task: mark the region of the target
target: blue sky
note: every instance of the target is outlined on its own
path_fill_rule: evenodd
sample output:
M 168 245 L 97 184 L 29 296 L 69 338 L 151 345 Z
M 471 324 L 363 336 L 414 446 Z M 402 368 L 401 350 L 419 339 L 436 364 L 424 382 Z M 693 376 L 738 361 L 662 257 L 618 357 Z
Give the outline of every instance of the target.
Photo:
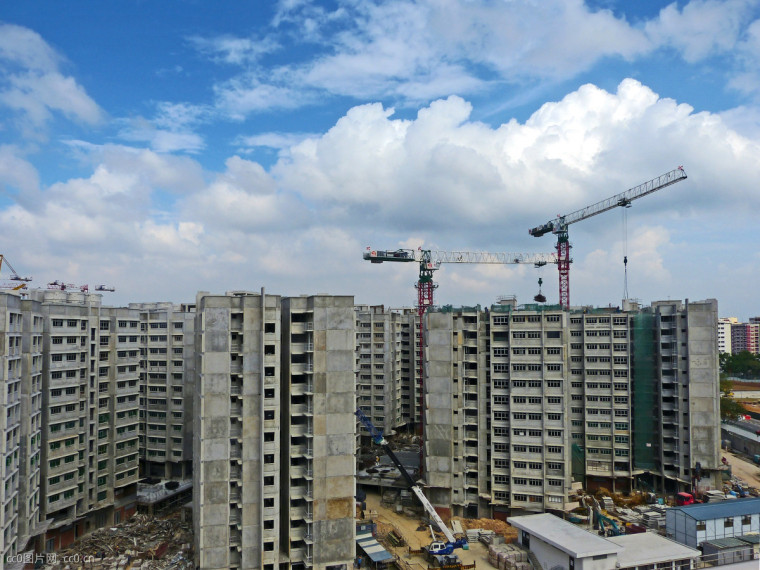
M 721 316 L 760 316 L 755 287 L 759 273 L 755 234 L 760 203 L 760 0 L 645 2 L 558 0 L 438 0 L 229 2 L 140 2 L 124 0 L 97 4 L 75 0 L 8 3 L 0 15 L 0 225 L 4 228 L 2 251 L 20 273 L 35 275 L 35 287 L 57 279 L 76 284 L 113 284 L 118 290 L 104 301 L 110 304 L 157 300 L 190 301 L 199 290 L 265 289 L 285 295 L 321 292 L 355 295 L 357 302 L 400 306 L 414 303 L 416 269 L 406 264 L 373 266 L 361 260 L 363 248 L 427 247 L 447 250 L 551 252 L 552 237 L 530 238 L 528 229 L 684 165 L 689 179 L 634 203 L 624 233 L 622 211 L 613 211 L 572 226 L 571 303 L 617 306 L 624 290 L 622 255 L 627 250 L 629 295 L 642 300 L 718 298 Z M 438 273 L 437 303 L 490 304 L 500 295 L 516 294 L 520 302 L 531 302 L 541 275 L 549 302 L 557 302 L 557 271 L 552 267 L 445 265 Z

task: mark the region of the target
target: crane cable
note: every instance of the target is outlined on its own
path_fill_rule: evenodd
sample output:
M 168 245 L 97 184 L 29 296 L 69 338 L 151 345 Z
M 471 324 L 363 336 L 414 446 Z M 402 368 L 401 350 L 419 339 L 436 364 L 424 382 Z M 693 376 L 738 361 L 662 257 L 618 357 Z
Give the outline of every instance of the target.
M 629 296 L 628 289 L 627 270 L 628 256 L 627 258 L 628 246 L 627 223 L 627 207 L 623 207 L 622 210 L 623 251 L 624 255 L 623 261 L 624 265 L 624 287 L 623 298 L 628 300 Z

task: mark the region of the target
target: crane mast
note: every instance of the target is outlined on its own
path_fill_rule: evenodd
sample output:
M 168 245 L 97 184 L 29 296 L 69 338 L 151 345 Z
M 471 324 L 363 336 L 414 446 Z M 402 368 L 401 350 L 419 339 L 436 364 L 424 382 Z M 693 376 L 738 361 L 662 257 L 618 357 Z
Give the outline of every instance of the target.
M 675 169 L 623 192 L 565 215 L 561 215 L 541 225 L 529 230 L 530 236 L 539 237 L 551 232 L 557 235 L 557 242 L 556 246 L 559 275 L 559 295 L 560 305 L 565 308 L 569 308 L 569 273 L 571 260 L 570 255 L 571 244 L 569 243 L 568 230 L 569 225 L 589 218 L 605 212 L 617 207 L 630 207 L 632 201 L 645 196 L 688 178 L 682 166 Z

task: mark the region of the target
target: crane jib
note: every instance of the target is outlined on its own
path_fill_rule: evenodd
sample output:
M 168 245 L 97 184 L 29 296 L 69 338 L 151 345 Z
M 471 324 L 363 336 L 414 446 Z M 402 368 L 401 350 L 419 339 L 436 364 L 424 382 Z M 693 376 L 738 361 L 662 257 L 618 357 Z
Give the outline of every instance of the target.
M 680 167 L 609 198 L 562 216 L 529 230 L 530 236 L 539 237 L 551 232 L 555 233 L 574 223 L 602 213 L 617 207 L 629 207 L 632 201 L 664 188 L 687 178 L 686 172 Z

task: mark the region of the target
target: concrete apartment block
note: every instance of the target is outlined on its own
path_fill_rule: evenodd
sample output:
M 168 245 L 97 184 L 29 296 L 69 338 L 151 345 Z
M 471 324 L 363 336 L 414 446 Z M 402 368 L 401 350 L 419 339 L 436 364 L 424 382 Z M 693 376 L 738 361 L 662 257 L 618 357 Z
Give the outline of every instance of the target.
M 43 411 L 40 509 L 46 530 L 40 549 L 51 551 L 63 548 L 85 533 L 108 524 L 114 524 L 133 513 L 138 475 L 137 448 L 138 427 L 139 337 L 136 326 L 132 334 L 118 334 L 118 321 L 131 318 L 137 325 L 139 316 L 124 309 L 101 308 L 100 295 L 59 291 L 31 291 L 29 300 L 39 302 L 43 323 L 42 407 Z M 134 347 L 133 353 L 119 359 L 118 352 Z
M 356 419 L 355 352 L 355 321 L 353 296 L 316 295 L 286 298 L 282 302 L 282 422 L 284 431 L 282 441 L 282 482 L 281 510 L 290 514 L 281 526 L 282 547 L 291 567 L 323 569 L 352 566 L 355 554 L 354 492 Z
M 195 398 L 193 441 L 194 519 L 197 564 L 203 569 L 242 568 L 272 568 L 279 563 L 282 538 L 278 532 L 280 524 L 281 451 L 280 350 L 280 297 L 264 294 L 244 292 L 224 295 L 197 294 L 195 347 L 197 380 Z
M 451 506 L 452 515 L 504 518 L 508 513 L 535 512 L 562 507 L 575 481 L 588 489 L 604 487 L 612 491 L 653 488 L 668 492 L 690 489 L 698 462 L 703 486 L 716 484 L 719 432 L 717 353 L 717 303 L 711 300 L 694 303 L 659 302 L 645 308 L 629 302 L 623 310 L 582 308 L 564 311 L 559 307 L 532 305 L 518 307 L 515 302 L 504 302 L 482 312 L 479 307 L 433 310 L 427 313 L 425 336 L 425 468 L 426 494 L 443 512 Z
M 196 305 L 196 363 L 195 418 L 193 444 L 194 516 L 197 564 L 202 568 L 322 568 L 353 563 L 354 545 L 355 368 L 355 335 L 353 298 L 321 295 L 283 299 L 263 293 L 236 292 L 225 295 L 198 294 Z
M 715 418 L 719 416 L 719 388 L 718 377 L 719 361 L 717 347 L 717 300 L 691 302 L 663 301 L 652 303 L 660 349 L 660 378 L 661 384 L 659 408 L 663 417 L 658 440 L 659 456 L 655 458 L 663 478 L 673 478 L 683 485 L 690 484 L 698 463 L 701 470 L 701 485 L 719 489 L 722 484 L 719 473 L 715 470 L 719 464 L 720 432 L 715 430 Z
M 30 536 L 36 532 L 39 525 L 38 493 L 39 479 L 39 466 L 41 386 L 41 318 L 29 312 L 29 303 L 22 300 L 18 294 L 2 292 L 0 296 L 0 354 L 3 364 L 0 368 L 0 395 L 3 410 L 0 421 L 2 463 L 0 467 L 1 484 L 0 491 L 0 529 L 0 552 L 4 560 L 6 556 L 16 554 L 25 548 Z
M 20 308 L 23 321 L 22 329 L 23 333 L 21 351 L 23 380 L 21 386 L 21 432 L 20 439 L 21 456 L 19 478 L 20 491 L 18 513 L 19 518 L 17 546 L 17 551 L 24 551 L 34 536 L 42 531 L 40 523 L 40 481 L 42 404 L 43 340 L 43 320 L 40 310 L 39 302 L 22 299 Z
M 195 305 L 175 305 L 171 303 L 131 303 L 128 308 L 139 311 L 141 336 L 140 409 L 140 442 L 141 471 L 144 476 L 178 480 L 188 479 L 192 472 L 192 441 L 194 373 L 194 333 Z
M 388 434 L 398 429 L 408 427 L 412 420 L 412 398 L 415 375 L 413 362 L 410 332 L 414 325 L 415 313 L 410 309 L 394 310 L 379 306 L 355 306 L 356 318 L 356 364 L 357 404 L 377 428 Z

